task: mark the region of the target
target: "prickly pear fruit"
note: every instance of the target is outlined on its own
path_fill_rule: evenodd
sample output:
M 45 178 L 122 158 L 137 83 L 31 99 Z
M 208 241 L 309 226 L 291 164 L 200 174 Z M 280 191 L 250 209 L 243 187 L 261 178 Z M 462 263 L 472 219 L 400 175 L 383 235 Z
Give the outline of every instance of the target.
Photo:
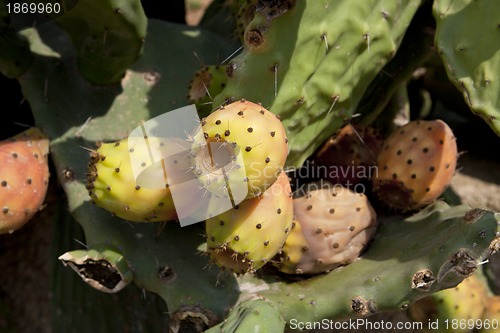
M 189 86 L 188 97 L 189 102 L 196 105 L 198 110 L 201 115 L 208 115 L 213 108 L 212 103 L 213 97 L 219 94 L 223 89 L 227 81 L 227 77 L 225 74 L 225 66 L 204 66 L 202 69 L 196 72 L 194 77 Z
M 293 200 L 295 216 L 295 225 L 285 243 L 278 266 L 281 272 L 292 274 L 316 274 L 331 270 L 339 266 L 348 264 L 358 258 L 360 254 L 373 237 L 376 229 L 376 214 L 365 195 L 360 193 L 356 193 L 345 187 L 326 183 L 320 189 L 318 183 L 311 183 L 306 195 Z
M 268 189 L 276 180 L 283 169 L 288 153 L 288 141 L 285 130 L 278 117 L 259 105 L 245 100 L 241 100 L 220 108 L 202 120 L 203 140 L 201 148 L 194 148 L 194 169 L 201 183 L 208 189 L 219 189 L 225 187 L 227 179 L 236 178 L 240 179 L 242 185 L 246 186 L 248 190 L 247 199 L 257 197 Z M 223 173 L 213 157 L 215 153 L 211 151 L 207 153 L 205 147 L 217 144 L 224 144 L 215 149 L 227 149 L 228 161 L 233 161 L 237 155 L 241 153 L 244 169 L 237 163 L 233 163 L 234 168 Z
M 214 262 L 222 268 L 237 273 L 254 272 L 274 257 L 283 245 L 291 227 L 293 218 L 293 202 L 288 177 L 282 172 L 275 183 L 266 191 L 258 197 L 243 201 L 233 209 L 210 219 L 206 221 L 207 246 L 209 254 Z
M 440 120 L 432 121 L 412 121 L 391 134 L 385 142 L 378 158 L 378 172 L 373 182 L 374 190 L 380 199 L 390 206 L 402 210 L 413 210 L 424 206 L 432 202 L 441 195 L 450 182 L 455 171 L 457 159 L 457 150 L 456 139 L 452 131 L 446 123 Z
M 37 128 L 31 128 L 7 140 L 0 142 L 0 234 L 13 232 L 23 226 L 26 222 L 30 220 L 37 211 L 41 209 L 46 194 L 49 178 L 49 172 L 47 155 L 49 151 L 49 142 L 47 137 Z
M 347 124 L 335 135 L 329 138 L 313 157 L 312 160 L 319 170 L 324 169 L 325 178 L 334 184 L 338 183 L 346 186 L 359 183 L 362 179 L 371 178 L 372 173 L 376 166 L 378 154 L 382 145 L 382 139 L 373 128 L 365 126 Z
M 180 183 L 191 171 L 188 157 L 172 160 L 166 159 L 159 163 L 152 165 L 148 162 L 143 162 L 142 166 L 153 174 L 161 173 L 162 179 L 153 178 L 153 182 L 164 182 L 165 188 L 148 188 L 137 185 L 131 163 L 131 157 L 138 161 L 150 161 L 149 149 L 158 150 L 178 149 L 177 144 L 182 146 L 182 142 L 174 142 L 170 139 L 148 138 L 149 147 L 141 146 L 130 146 L 127 139 L 111 143 L 105 143 L 96 151 L 91 153 L 91 159 L 89 165 L 88 181 L 87 188 L 94 203 L 120 217 L 127 220 L 137 222 L 154 222 L 174 220 L 177 218 L 176 211 L 169 187 L 173 183 Z M 171 163 L 176 168 L 168 168 L 168 170 L 179 170 L 175 175 L 163 175 L 164 165 L 161 163 Z M 186 146 L 183 151 L 188 152 L 190 147 Z
M 474 275 L 467 278 L 457 286 L 455 288 L 443 290 L 431 296 L 422 299 L 413 304 L 409 311 L 410 317 L 423 323 L 425 332 L 431 332 L 435 331 L 425 325 L 430 322 L 438 321 L 439 325 L 439 332 L 467 333 L 472 332 L 475 327 L 480 321 L 485 310 L 487 302 L 487 291 L 482 281 Z
M 477 327 L 475 333 L 490 333 L 497 332 L 500 326 L 500 296 L 496 295 L 497 296 L 491 296 L 487 299 L 487 303 L 486 308 L 481 321 L 480 320 L 481 327 Z

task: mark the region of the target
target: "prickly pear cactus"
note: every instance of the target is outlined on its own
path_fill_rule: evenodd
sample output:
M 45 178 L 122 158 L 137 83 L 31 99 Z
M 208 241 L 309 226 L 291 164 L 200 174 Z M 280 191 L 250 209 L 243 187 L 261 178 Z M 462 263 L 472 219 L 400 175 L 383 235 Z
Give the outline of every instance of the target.
M 322 188 L 313 183 L 309 185 L 310 190 L 303 197 L 293 199 L 295 218 L 295 226 L 292 230 L 284 245 L 279 266 L 280 271 L 290 274 L 315 274 L 329 271 L 339 266 L 347 265 L 357 259 L 362 251 L 374 236 L 377 224 L 376 214 L 365 194 L 356 193 L 344 187 L 326 183 Z
M 481 327 L 481 320 L 485 311 L 488 301 L 487 288 L 481 279 L 474 275 L 467 278 L 454 288 L 447 289 L 439 292 L 430 297 L 419 300 L 410 308 L 409 313 L 414 319 L 424 323 L 425 331 L 430 332 L 437 329 L 441 332 L 466 333 L 471 332 L 473 329 Z M 436 327 L 428 327 L 429 322 L 437 322 Z
M 413 121 L 397 130 L 387 138 L 378 157 L 378 171 L 373 181 L 374 190 L 380 199 L 392 207 L 403 210 L 411 210 L 425 206 L 439 197 L 449 184 L 455 171 L 458 155 L 456 139 L 448 125 L 439 119 L 434 121 Z
M 499 32 L 496 13 L 500 8 L 500 3 L 483 0 L 476 1 L 468 0 L 453 1 L 449 0 L 435 0 L 433 7 L 434 15 L 437 25 L 435 40 L 439 53 L 446 65 L 445 67 L 449 78 L 464 95 L 465 100 L 473 112 L 482 117 L 495 132 L 500 136 L 500 98 L 497 92 L 499 90 L 498 81 L 494 78 L 500 66 L 500 55 L 498 51 L 500 47 Z M 471 25 L 475 27 L 481 26 L 481 29 L 470 29 Z
M 49 167 L 48 163 L 49 141 L 45 134 L 36 128 L 31 128 L 7 140 L 0 142 L 0 234 L 5 233 L 11 233 L 23 226 L 28 221 L 42 208 L 47 190 L 49 179 Z
M 255 198 L 246 200 L 230 210 L 206 221 L 207 246 L 211 259 L 222 268 L 237 273 L 254 272 L 272 259 L 282 247 L 292 226 L 293 216 L 293 200 L 288 178 L 283 171 L 273 185 L 261 195 Z
M 288 153 L 288 140 L 286 132 L 280 120 L 273 114 L 260 105 L 246 100 L 241 100 L 222 107 L 201 121 L 203 135 L 199 135 L 201 147 L 195 153 L 194 163 L 195 171 L 201 173 L 199 178 L 204 187 L 209 189 L 213 188 L 218 189 L 225 187 L 226 179 L 239 177 L 239 182 L 235 180 L 237 187 L 240 182 L 247 190 L 247 198 L 256 197 L 263 193 L 276 181 L 284 166 Z M 221 167 L 228 164 L 226 160 L 236 158 L 241 154 L 241 163 L 236 161 L 230 170 L 221 171 Z M 218 153 L 227 150 L 227 154 Z
M 225 100 L 245 98 L 260 103 L 281 117 L 290 139 L 290 154 L 287 165 L 299 166 L 309 156 L 352 115 L 368 85 L 385 63 L 393 57 L 411 19 L 420 5 L 420 1 L 349 1 L 345 2 L 307 0 L 303 1 L 289 1 L 263 2 L 256 10 L 255 17 L 246 28 L 244 39 L 244 52 L 230 61 L 227 68 L 228 82 L 223 92 L 214 99 L 214 106 L 222 104 Z
M 417 300 L 443 289 L 454 287 L 473 272 L 491 253 L 500 249 L 498 234 L 500 217 L 489 211 L 470 209 L 464 206 L 450 207 L 440 201 L 411 216 L 378 216 L 379 226 L 369 250 L 363 256 L 345 267 L 311 277 L 280 274 L 272 267 L 263 266 L 256 274 L 232 274 L 211 266 L 208 257 L 199 254 L 207 249 L 203 225 L 197 224 L 181 228 L 178 224 L 130 223 L 94 205 L 85 187 L 89 150 L 95 150 L 95 141 L 114 142 L 122 139 L 143 122 L 187 104 L 186 90 L 200 62 L 206 64 L 218 63 L 233 51 L 227 41 L 205 30 L 149 20 L 144 52 L 135 63 L 131 64 L 132 54 L 125 53 L 111 73 L 103 72 L 100 78 L 94 56 L 75 48 L 75 35 L 69 36 L 53 22 L 22 31 L 19 35 L 27 39 L 33 52 L 33 65 L 18 79 L 31 106 L 37 123 L 51 139 L 51 154 L 59 180 L 67 194 L 69 210 L 85 231 L 86 255 L 98 246 L 100 251 L 89 258 L 102 264 L 99 273 L 84 275 L 89 284 L 112 281 L 125 283 L 131 279 L 136 286 L 161 296 L 168 307 L 170 331 L 177 332 L 192 328 L 202 331 L 221 323 L 215 330 L 252 327 L 259 316 L 248 308 L 267 312 L 270 331 L 278 331 L 292 319 L 305 322 L 325 318 L 337 319 L 358 318 L 378 311 L 406 309 Z M 245 51 L 228 65 L 228 85 L 214 101 L 214 106 L 220 106 L 228 98 L 245 98 L 269 108 L 283 120 L 286 135 L 292 139 L 290 165 L 299 165 L 322 142 L 344 124 L 352 115 L 373 78 L 394 54 L 408 25 L 420 2 L 410 1 L 399 2 L 378 0 L 346 2 L 306 0 L 302 1 L 262 1 L 257 4 L 255 17 L 245 29 Z M 71 259 L 80 274 L 88 262 L 73 253 L 61 258 Z M 139 20 L 133 29 L 123 29 L 137 47 L 136 33 L 142 24 Z M 259 219 L 243 229 L 245 234 L 258 234 Z M 261 165 L 273 161 L 273 156 L 262 153 L 256 158 Z M 256 128 L 246 123 L 240 128 L 249 139 Z M 62 305 L 68 305 L 67 293 L 64 284 L 59 290 Z M 123 274 L 117 274 L 118 262 L 127 263 Z M 242 153 L 258 151 L 251 141 Z M 145 332 L 144 327 L 126 326 L 131 332 Z M 108 175 L 106 181 L 113 191 L 115 178 Z M 284 240 L 286 227 L 273 236 Z M 138 4 L 135 0 L 124 1 L 129 9 Z M 89 64 L 88 73 L 81 73 L 82 63 Z M 96 26 L 98 38 L 104 30 L 102 24 Z M 212 132 L 223 138 L 227 129 Z M 142 304 L 133 299 L 128 304 L 138 312 L 134 305 Z M 283 154 L 272 146 L 268 154 Z M 129 285 L 113 297 L 128 292 Z M 110 251 L 119 256 L 102 256 Z M 120 184 L 124 190 L 130 191 L 127 184 Z M 266 303 L 247 303 L 257 299 Z M 93 85 L 97 82 L 115 84 Z

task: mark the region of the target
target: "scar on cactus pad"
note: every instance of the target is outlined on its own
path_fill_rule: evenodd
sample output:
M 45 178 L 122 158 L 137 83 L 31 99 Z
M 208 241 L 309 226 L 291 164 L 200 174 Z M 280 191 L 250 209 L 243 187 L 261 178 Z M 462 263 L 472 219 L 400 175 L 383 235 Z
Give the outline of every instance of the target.
M 373 182 L 374 190 L 380 199 L 390 206 L 404 211 L 418 209 L 436 200 L 444 191 L 449 184 L 455 172 L 457 160 L 457 148 L 456 139 L 448 125 L 439 119 L 432 121 L 413 121 L 395 131 L 386 139 L 378 159 L 378 173 Z
M 226 187 L 226 177 L 236 176 L 242 177 L 241 181 L 245 183 L 248 188 L 247 198 L 257 197 L 264 192 L 276 181 L 284 166 L 288 153 L 288 141 L 284 127 L 278 117 L 260 105 L 245 100 L 241 100 L 220 108 L 201 121 L 203 135 L 200 141 L 194 144 L 203 147 L 215 143 L 228 143 L 228 145 L 222 145 L 222 149 L 228 149 L 228 155 L 235 157 L 241 152 L 244 169 L 244 174 L 241 174 L 240 165 L 235 164 L 228 174 L 223 174 L 214 161 L 212 152 L 204 155 L 202 151 L 194 153 L 194 170 L 200 174 L 199 181 L 208 189 Z
M 174 160 L 165 159 L 162 163 L 172 163 L 168 170 L 176 170 L 175 174 L 164 175 L 164 165 L 158 163 L 151 165 L 149 156 L 150 150 L 159 151 L 158 155 L 168 155 L 169 150 L 176 149 L 185 151 L 187 156 L 189 152 L 189 144 L 180 140 L 148 137 L 149 147 L 138 145 L 130 146 L 127 139 L 111 143 L 104 143 L 96 151 L 91 153 L 89 168 L 87 188 L 90 196 L 95 204 L 126 220 L 136 222 L 156 222 L 173 220 L 177 218 L 176 211 L 169 187 L 174 183 L 179 183 L 188 178 L 191 171 L 188 157 Z M 141 166 L 153 175 L 152 181 L 164 184 L 161 188 L 151 188 L 138 186 L 132 168 L 131 160 L 132 156 L 137 161 L 142 161 Z M 193 205 L 193 203 L 186 203 L 186 205 Z
M 288 178 L 283 171 L 275 183 L 260 196 L 243 201 L 233 209 L 206 221 L 206 229 L 208 253 L 213 261 L 222 268 L 237 273 L 254 272 L 273 258 L 281 249 L 291 228 L 293 219 L 293 200 Z
M 373 237 L 377 226 L 376 214 L 365 195 L 360 193 L 356 193 L 344 187 L 325 182 L 324 184 L 313 183 L 309 185 L 310 189 L 306 195 L 293 200 L 295 219 L 294 227 L 286 241 L 281 254 L 278 266 L 280 271 L 290 274 L 315 274 L 329 271 L 339 266 L 346 265 L 357 259 Z
M 21 227 L 27 222 L 42 208 L 46 193 L 49 180 L 49 169 L 48 165 L 49 141 L 47 137 L 37 128 L 31 128 L 7 140 L 0 142 L 0 234 L 7 233 L 11 233 Z

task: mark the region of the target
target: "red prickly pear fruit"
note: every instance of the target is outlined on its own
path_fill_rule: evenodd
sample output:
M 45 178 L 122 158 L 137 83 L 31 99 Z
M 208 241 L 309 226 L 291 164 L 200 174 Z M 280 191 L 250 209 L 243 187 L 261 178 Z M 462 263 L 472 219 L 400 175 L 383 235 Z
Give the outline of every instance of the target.
M 431 203 L 441 195 L 449 184 L 455 171 L 458 156 L 456 138 L 448 125 L 440 119 L 431 121 L 413 121 L 398 129 L 387 138 L 379 155 L 377 174 L 373 181 L 373 188 L 378 197 L 389 206 L 404 211 L 418 209 Z
M 316 274 L 326 272 L 339 266 L 346 265 L 357 259 L 375 234 L 377 224 L 375 211 L 364 194 L 356 193 L 349 189 L 339 185 L 311 183 L 306 195 L 293 200 L 295 218 L 294 225 L 283 247 L 282 252 L 279 256 L 278 267 L 280 271 L 289 274 Z
M 38 128 L 31 128 L 7 140 L 0 142 L 0 234 L 7 233 L 11 233 L 21 227 L 33 217 L 37 211 L 41 210 L 46 195 L 49 178 L 48 156 L 49 150 L 49 140 Z
M 373 128 L 365 126 L 347 124 L 335 135 L 329 138 L 311 159 L 319 171 L 323 169 L 323 178 L 335 184 L 341 184 L 345 186 L 354 185 L 365 179 L 371 179 L 372 172 L 376 167 L 378 155 L 382 146 L 383 141 L 381 137 Z

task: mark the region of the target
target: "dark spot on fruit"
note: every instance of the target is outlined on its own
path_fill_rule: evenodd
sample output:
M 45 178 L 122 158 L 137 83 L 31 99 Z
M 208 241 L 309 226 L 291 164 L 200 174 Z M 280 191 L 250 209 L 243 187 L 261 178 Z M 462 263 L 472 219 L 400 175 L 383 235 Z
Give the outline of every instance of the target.
M 141 164 L 142 167 L 145 167 L 146 165 L 145 161 L 144 163 L 143 161 Z
M 360 207 L 356 207 L 356 211 L 358 212 L 362 209 Z
M 316 264 L 321 265 L 323 262 L 323 260 L 319 258 L 317 259 L 316 260 Z
M 238 208 L 239 210 L 239 205 L 235 205 L 233 208 L 237 210 Z
M 406 132 L 403 130 L 402 130 L 400 131 L 400 135 L 402 135 Z
M 37 153 L 35 153 L 33 154 L 36 159 L 38 159 L 38 157 L 39 157 Z
M 219 223 L 220 226 L 224 226 L 224 224 L 225 224 L 223 220 L 220 220 Z
M 385 164 L 383 167 L 383 170 L 387 170 L 388 168 L 387 164 L 386 166 Z
M 285 138 L 285 143 L 287 144 L 289 142 L 288 138 Z
M 355 230 L 355 227 L 354 226 L 350 226 L 349 229 L 351 232 Z
M 260 223 L 256 225 L 257 230 L 258 229 L 261 229 L 262 227 L 262 225 Z
M 164 202 L 160 202 L 158 205 L 158 206 L 163 207 L 164 206 Z
M 422 149 L 423 153 L 428 153 L 429 149 L 426 147 Z
M 444 144 L 444 140 L 440 139 L 442 140 L 439 140 L 439 142 L 442 146 Z
M 30 178 L 27 179 L 27 184 L 30 185 L 32 184 L 32 179 Z
M 428 127 L 427 130 L 430 131 L 432 130 L 432 127 Z
M 269 245 L 269 241 L 267 240 L 268 241 L 264 241 L 263 245 L 264 243 L 264 246 L 268 246 Z
M 130 148 L 129 151 L 131 153 L 135 152 L 134 151 L 134 148 Z
M 306 209 L 309 210 L 313 209 L 312 208 L 312 205 L 308 205 Z
M 333 208 L 332 207 L 329 211 L 330 215 L 331 214 L 335 213 L 335 209 Z
M 268 156 L 267 158 L 266 156 L 265 163 L 269 163 L 270 162 L 270 158 Z
M 248 176 L 247 178 L 246 176 L 243 180 L 244 182 L 248 182 L 249 180 Z
M 402 153 L 401 149 L 400 151 L 399 149 L 397 152 L 397 155 L 401 155 Z
M 429 169 L 430 172 L 434 172 L 435 170 L 435 169 L 432 165 Z
M 131 208 L 127 205 L 125 205 L 124 209 L 127 211 L 131 210 L 129 209 Z
M 408 159 L 407 162 L 408 165 L 411 165 L 412 164 L 412 160 L 410 159 Z
M 412 179 L 416 179 L 416 174 L 412 174 L 411 177 Z
M 135 188 L 135 190 L 140 190 L 140 186 L 138 185 L 136 185 Z
M 276 212 L 278 213 L 276 214 L 281 214 L 282 211 L 281 208 L 278 208 Z
M 270 132 L 270 135 L 273 137 L 275 137 L 276 132 L 275 131 L 271 131 L 273 132 Z
M 430 188 L 428 187 L 424 190 L 427 192 L 431 191 L 430 190 Z
M 250 133 L 254 132 L 253 131 L 253 129 L 254 128 L 251 127 L 247 128 L 247 131 Z
M 216 125 L 220 125 L 221 123 L 221 121 L 220 120 L 216 120 L 215 123 Z
M 215 237 L 213 236 L 211 236 L 210 239 L 213 243 L 215 241 Z
M 237 234 L 234 238 L 235 241 L 239 241 L 240 238 Z
M 114 146 L 116 147 L 120 145 L 120 142 L 118 141 L 116 142 L 115 142 Z
M 263 110 L 261 110 L 259 111 L 261 115 L 264 115 L 265 113 L 265 111 Z
M 417 137 L 413 137 L 412 140 L 412 142 L 416 142 L 417 141 Z
M 252 149 L 252 147 L 251 146 L 247 146 L 245 149 L 246 152 L 250 152 Z
M 395 173 L 393 173 L 392 177 L 393 179 L 397 179 L 397 174 Z
M 243 116 L 244 115 L 243 111 L 240 110 L 238 113 L 239 116 Z
M 116 167 L 118 168 L 115 168 L 115 172 L 119 173 L 120 172 L 120 168 Z
M 451 166 L 450 165 L 448 162 L 445 166 L 446 170 L 447 169 Z
M 301 249 L 301 252 L 306 252 L 310 249 L 306 246 L 303 246 Z
M 215 136 L 214 136 L 217 141 L 219 141 L 221 139 L 221 135 L 218 133 L 216 133 Z
M 384 149 L 387 150 L 389 149 L 389 146 L 387 144 Z
M 315 232 L 317 233 L 315 234 L 321 234 L 322 232 L 322 228 L 318 227 Z
M 209 134 L 205 132 L 204 134 L 204 138 L 207 139 L 209 138 Z
M 17 153 L 13 153 L 12 156 L 13 158 L 17 158 L 18 156 L 18 154 Z
M 230 130 L 226 130 L 224 134 L 225 136 L 229 136 L 230 134 Z

